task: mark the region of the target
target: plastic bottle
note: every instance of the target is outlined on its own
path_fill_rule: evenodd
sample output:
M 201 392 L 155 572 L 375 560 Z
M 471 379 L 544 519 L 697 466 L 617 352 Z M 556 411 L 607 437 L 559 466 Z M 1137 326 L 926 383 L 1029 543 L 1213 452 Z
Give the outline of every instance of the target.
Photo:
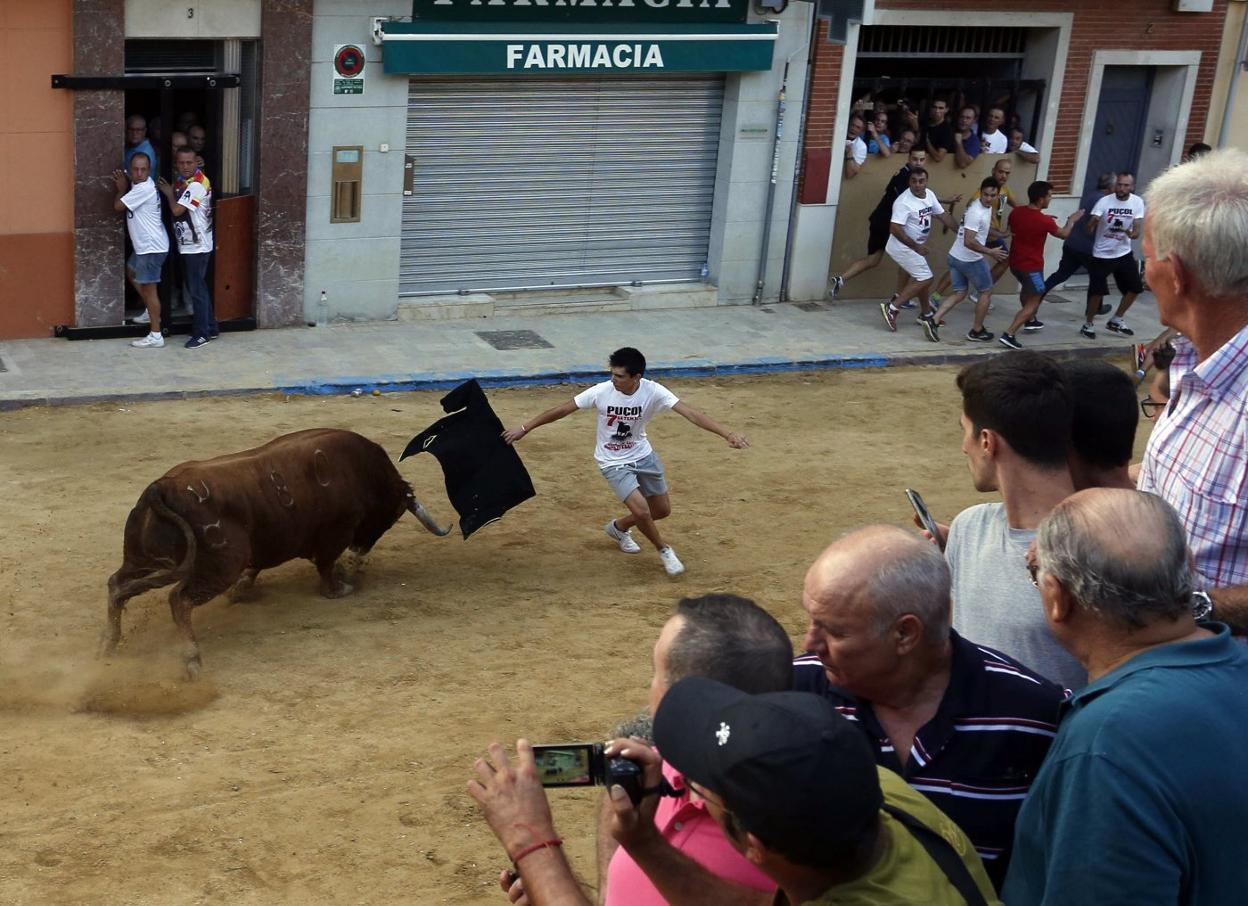
M 329 311 L 326 291 L 322 290 L 319 297 L 317 319 L 316 323 L 318 327 L 324 327 L 328 326 L 329 316 Z
M 700 272 L 700 279 L 704 282 L 708 280 L 709 274 L 709 267 L 707 262 L 704 262 L 701 267 Z

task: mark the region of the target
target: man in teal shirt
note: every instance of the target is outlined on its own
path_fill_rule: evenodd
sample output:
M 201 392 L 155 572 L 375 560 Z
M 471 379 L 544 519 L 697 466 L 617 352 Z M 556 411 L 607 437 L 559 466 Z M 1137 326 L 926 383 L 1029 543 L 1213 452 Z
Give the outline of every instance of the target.
M 1057 506 L 1039 527 L 1030 568 L 1053 633 L 1087 668 L 1090 683 L 1064 705 L 1057 737 L 1016 821 L 1014 852 L 1002 896 L 1010 906 L 1094 904 L 1233 904 L 1248 898 L 1248 851 L 1242 839 L 1248 802 L 1248 651 L 1232 640 L 1226 625 L 1196 620 L 1208 616 L 1208 602 L 1193 594 L 1193 580 L 1183 528 L 1172 508 L 1157 496 L 1132 490 L 1103 488 L 1081 491 Z

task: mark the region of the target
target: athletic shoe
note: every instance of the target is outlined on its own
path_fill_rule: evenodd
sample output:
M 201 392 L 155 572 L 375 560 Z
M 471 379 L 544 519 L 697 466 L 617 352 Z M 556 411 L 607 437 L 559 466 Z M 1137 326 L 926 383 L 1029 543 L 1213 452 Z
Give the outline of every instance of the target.
M 629 532 L 622 531 L 617 528 L 613 519 L 606 524 L 605 529 L 606 534 L 617 542 L 621 551 L 627 553 L 639 553 L 641 549 L 637 542 L 632 538 Z
M 1042 330 L 1045 325 L 1037 319 L 1033 319 L 1026 322 L 1023 327 L 1024 331 L 1032 332 Z
M 150 324 L 150 316 L 145 308 L 140 314 L 129 319 L 134 324 Z
M 193 336 L 184 344 L 186 349 L 196 349 L 201 347 L 207 345 L 209 341 L 207 337 L 201 336 Z
M 1080 327 L 1080 334 L 1085 337 L 1091 339 L 1096 339 L 1096 333 L 1094 329 L 1086 324 Z
M 907 310 L 915 310 L 918 306 L 917 299 L 911 298 L 897 308 Z M 896 297 L 894 296 L 894 301 Z
M 1112 304 L 1108 302 L 1103 302 L 1100 306 L 1098 310 L 1097 314 L 1101 316 L 1109 314 L 1112 309 Z
M 828 288 L 831 298 L 836 300 L 844 284 L 844 279 L 839 275 L 835 275 L 830 280 Z
M 162 334 L 150 333 L 138 340 L 132 341 L 130 345 L 136 348 L 162 348 L 165 344 Z
M 939 342 L 938 326 L 933 316 L 929 315 L 918 319 L 928 339 L 932 342 Z
M 897 311 L 891 307 L 891 302 L 880 302 L 880 309 L 885 322 L 890 331 L 895 332 L 897 320 Z
M 988 342 L 994 339 L 995 334 L 984 329 L 976 330 L 973 329 L 966 334 L 967 339 L 975 341 Z
M 1022 344 L 1017 341 L 1014 336 L 1007 333 L 1003 333 L 998 339 L 1000 343 L 1008 348 L 1017 350 L 1023 348 Z
M 681 574 L 685 571 L 685 567 L 678 558 L 670 545 L 659 550 L 659 555 L 661 559 L 665 570 L 668 576 L 674 577 Z
M 1134 331 L 1130 328 L 1120 319 L 1111 319 L 1106 325 L 1106 330 L 1126 336 L 1134 336 Z

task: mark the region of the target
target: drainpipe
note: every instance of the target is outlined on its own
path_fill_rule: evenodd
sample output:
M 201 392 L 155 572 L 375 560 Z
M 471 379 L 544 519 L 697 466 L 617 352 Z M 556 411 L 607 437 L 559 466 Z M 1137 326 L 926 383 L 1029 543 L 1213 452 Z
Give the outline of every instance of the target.
M 792 59 L 806 48 L 798 48 L 786 59 L 782 76 L 782 80 L 777 99 L 777 110 L 774 134 L 773 152 L 767 196 L 764 208 L 765 214 L 755 291 L 751 303 L 757 305 L 761 304 L 765 281 L 768 249 L 776 190 L 786 105 L 786 93 L 789 70 Z
M 779 297 L 779 302 L 784 303 L 790 301 L 789 289 L 791 277 L 791 266 L 790 253 L 799 214 L 799 184 L 803 174 L 803 151 L 808 120 L 809 101 L 814 72 L 813 62 L 815 51 L 815 43 L 818 39 L 819 32 L 817 15 L 812 15 L 809 33 L 803 101 L 798 123 L 797 138 L 797 149 L 790 198 L 790 213 L 787 227 L 782 260 L 783 264 Z
M 1219 148 L 1225 147 L 1230 120 L 1236 99 L 1240 78 L 1245 68 L 1245 58 L 1248 54 L 1248 9 L 1245 14 L 1241 27 L 1241 33 L 1236 56 L 1234 69 L 1231 75 L 1231 83 L 1229 88 L 1217 142 Z

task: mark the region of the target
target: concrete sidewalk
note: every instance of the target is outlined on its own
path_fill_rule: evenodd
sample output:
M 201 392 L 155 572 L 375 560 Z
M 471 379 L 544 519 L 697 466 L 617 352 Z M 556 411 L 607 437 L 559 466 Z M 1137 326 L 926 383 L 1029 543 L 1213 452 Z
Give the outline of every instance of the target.
M 488 386 L 592 382 L 603 377 L 606 355 L 614 348 L 631 344 L 646 353 L 653 377 L 948 363 L 1005 351 L 998 342 L 980 343 L 967 340 L 972 304 L 967 300 L 950 315 L 939 345 L 927 341 L 912 312 L 904 312 L 895 334 L 885 328 L 875 300 L 833 302 L 461 320 L 376 322 L 231 333 L 196 351 L 183 348 L 184 337 L 170 337 L 163 349 L 132 349 L 128 340 L 29 340 L 0 342 L 0 408 L 269 392 L 319 394 L 449 388 L 471 376 Z M 1046 329 L 1018 337 L 1026 347 L 1063 355 L 1126 355 L 1132 342 L 1148 342 L 1162 330 L 1151 294 L 1140 297 L 1126 318 L 1136 335 L 1130 339 L 1104 330 L 1105 318 L 1097 318 L 1097 340 L 1081 337 L 1083 291 L 1066 291 L 1064 304 L 1047 300 L 1038 313 Z M 1017 308 L 1015 295 L 998 298 L 985 326 L 998 335 Z M 538 348 L 497 349 L 487 339 L 495 332 L 522 332 L 501 339 L 546 343 Z

